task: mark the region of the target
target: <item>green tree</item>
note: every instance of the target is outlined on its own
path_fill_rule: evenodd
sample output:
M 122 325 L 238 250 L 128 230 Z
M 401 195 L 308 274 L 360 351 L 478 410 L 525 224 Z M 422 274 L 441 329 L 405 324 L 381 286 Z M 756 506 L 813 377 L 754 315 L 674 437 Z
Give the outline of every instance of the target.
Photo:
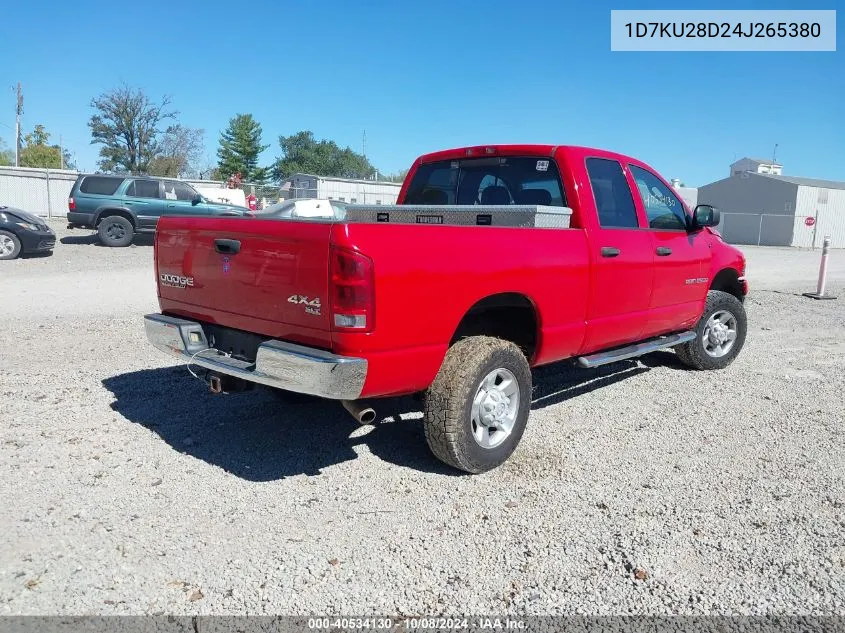
M 23 136 L 24 141 L 19 158 L 20 166 L 27 167 L 58 169 L 62 168 L 71 169 L 75 167 L 68 151 L 55 144 L 49 144 L 50 135 L 41 124 L 35 126 L 32 132 Z
M 10 166 L 14 165 L 15 160 L 14 151 L 10 149 L 6 148 L 6 145 L 2 138 L 0 138 L 0 166 Z
M 160 128 L 165 121 L 176 117 L 177 111 L 166 111 L 170 104 L 169 97 L 163 97 L 159 103 L 153 103 L 141 89 L 136 89 L 123 85 L 105 93 L 92 100 L 91 106 L 96 111 L 89 121 L 92 137 L 91 144 L 101 144 L 98 165 L 105 172 L 125 171 L 134 174 L 147 174 L 152 161 L 159 153 L 159 138 L 162 132 Z
M 204 147 L 203 140 L 204 130 L 186 127 L 180 124 L 174 124 L 167 128 L 163 135 L 159 144 L 159 153 L 150 161 L 149 173 L 156 176 L 175 177 L 195 177 L 199 171 L 199 163 L 204 153 Z
M 301 131 L 291 136 L 280 136 L 279 144 L 283 154 L 275 162 L 273 168 L 273 177 L 281 180 L 295 173 L 307 173 L 322 176 L 330 176 L 352 178 L 369 178 L 377 172 L 365 156 L 357 153 L 348 147 L 342 150 L 334 141 L 324 140 L 317 141 L 312 131 Z
M 219 173 L 224 179 L 236 173 L 240 173 L 244 182 L 262 183 L 266 181 L 268 176 L 268 168 L 258 167 L 258 157 L 269 145 L 261 145 L 262 127 L 250 114 L 238 114 L 230 120 L 226 129 L 220 135 L 220 145 L 217 151 Z

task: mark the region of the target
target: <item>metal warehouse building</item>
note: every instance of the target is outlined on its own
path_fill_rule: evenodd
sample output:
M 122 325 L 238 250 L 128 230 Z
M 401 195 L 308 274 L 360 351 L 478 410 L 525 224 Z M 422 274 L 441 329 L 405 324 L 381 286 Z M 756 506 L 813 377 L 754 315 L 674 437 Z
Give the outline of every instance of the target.
M 337 200 L 344 202 L 362 204 L 395 204 L 401 188 L 401 183 L 371 180 L 324 177 L 307 174 L 294 174 L 284 181 L 281 188 L 281 194 L 284 199 L 297 198 L 325 198 Z
M 810 247 L 821 246 L 824 235 L 831 235 L 833 247 L 845 247 L 845 182 L 786 176 L 782 175 L 782 166 L 771 161 L 744 158 L 731 165 L 730 177 L 698 188 L 698 204 L 711 204 L 719 208 L 722 214 L 722 221 L 718 228 L 726 240 L 731 243 Z

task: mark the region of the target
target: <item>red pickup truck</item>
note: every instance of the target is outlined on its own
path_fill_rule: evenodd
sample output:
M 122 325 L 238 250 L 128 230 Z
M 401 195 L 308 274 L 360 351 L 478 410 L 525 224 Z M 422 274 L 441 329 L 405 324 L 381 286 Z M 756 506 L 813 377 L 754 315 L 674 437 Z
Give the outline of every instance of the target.
M 504 463 L 525 431 L 531 405 L 533 367 L 570 358 L 588 368 L 672 347 L 684 364 L 697 369 L 720 369 L 729 365 L 742 348 L 747 331 L 743 301 L 748 291 L 743 253 L 723 241 L 717 231 L 719 210 L 700 204 L 692 213 L 668 183 L 645 163 L 617 153 L 574 146 L 494 145 L 447 150 L 422 156 L 413 163 L 395 206 L 349 206 L 344 214 L 326 218 L 162 217 L 154 239 L 160 313 L 145 316 L 147 338 L 158 348 L 205 370 L 212 392 L 239 391 L 258 383 L 280 390 L 339 400 L 362 424 L 374 421 L 373 399 L 423 393 L 425 435 L 435 456 L 458 469 L 477 474 Z

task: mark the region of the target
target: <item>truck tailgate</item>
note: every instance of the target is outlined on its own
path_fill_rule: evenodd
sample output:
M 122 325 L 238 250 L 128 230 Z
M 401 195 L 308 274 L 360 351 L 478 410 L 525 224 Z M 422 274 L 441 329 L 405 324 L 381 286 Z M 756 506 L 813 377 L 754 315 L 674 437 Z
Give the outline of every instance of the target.
M 174 306 L 173 312 L 200 318 L 204 315 L 215 324 L 237 329 L 249 329 L 273 338 L 292 332 L 312 344 L 321 343 L 328 349 L 331 345 L 331 331 L 327 305 L 330 223 L 288 220 L 276 220 L 235 217 L 162 217 L 158 224 L 156 235 L 156 269 L 159 295 L 163 309 Z M 256 331 L 256 322 L 265 324 Z

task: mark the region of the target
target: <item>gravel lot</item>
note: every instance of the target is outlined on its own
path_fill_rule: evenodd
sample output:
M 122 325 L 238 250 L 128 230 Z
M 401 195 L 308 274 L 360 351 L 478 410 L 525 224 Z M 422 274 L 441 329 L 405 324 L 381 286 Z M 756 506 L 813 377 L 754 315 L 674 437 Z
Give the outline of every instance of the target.
M 255 614 L 845 614 L 845 434 L 845 253 L 834 250 L 830 285 L 839 301 L 812 301 L 798 295 L 815 288 L 819 252 L 749 248 L 749 339 L 739 359 L 723 373 L 695 373 L 682 369 L 669 352 L 592 371 L 555 367 L 537 371 L 534 409 L 525 438 L 506 466 L 483 476 L 457 476 L 429 455 L 413 400 L 389 402 L 377 427 L 361 428 L 336 404 L 283 406 L 265 392 L 217 396 L 146 343 L 140 316 L 157 309 L 149 240 L 129 249 L 102 249 L 83 233 L 58 231 L 63 240 L 53 256 L 0 264 L 0 359 L 0 614 L 250 613 Z

